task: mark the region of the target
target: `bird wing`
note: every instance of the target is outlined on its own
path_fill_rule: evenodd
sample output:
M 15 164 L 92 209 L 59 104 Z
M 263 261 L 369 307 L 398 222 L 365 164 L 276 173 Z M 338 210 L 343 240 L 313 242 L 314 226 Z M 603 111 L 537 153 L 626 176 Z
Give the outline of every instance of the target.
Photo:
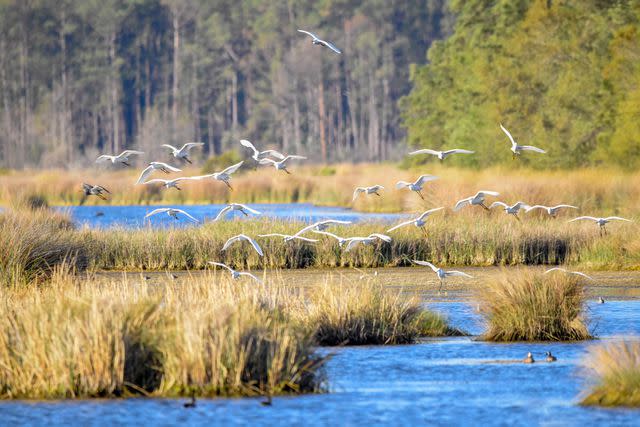
M 169 148 L 173 151 L 175 152 L 176 151 L 180 151 L 177 148 L 169 144 L 163 144 L 160 146 L 164 147 Z
M 595 280 L 594 278 L 584 273 L 577 271 L 572 271 L 569 273 L 584 277 L 591 280 Z
M 102 190 L 110 194 L 112 193 L 109 190 L 102 186 L 98 185 L 97 185 L 94 187 L 100 190 Z
M 632 220 L 616 216 L 609 216 L 611 217 L 607 217 L 604 219 L 608 221 L 613 220 L 620 220 L 629 222 L 633 222 Z
M 276 158 L 280 160 L 282 160 L 286 157 L 283 154 L 275 150 L 266 150 L 259 154 L 264 154 L 269 155 Z
M 312 230 L 311 230 L 313 233 L 325 235 L 333 238 L 339 241 L 340 241 L 347 240 L 332 233 L 324 231 Z
M 247 276 L 251 278 L 257 282 L 261 284 L 262 284 L 262 281 L 254 275 L 252 273 L 246 272 L 238 272 L 239 275 L 243 276 Z
M 255 215 L 261 215 L 261 212 L 251 208 L 246 205 L 242 204 L 236 204 L 242 207 L 242 209 L 247 211 Z
M 421 185 L 426 182 L 436 180 L 439 178 L 436 176 L 430 175 L 426 174 L 428 175 L 422 175 L 416 180 L 414 184 L 417 185 Z
M 564 208 L 580 209 L 577 207 L 572 205 L 564 204 L 559 204 L 561 205 L 554 206 L 553 209 Z
M 181 172 L 182 170 L 178 168 L 172 166 L 166 163 L 160 162 L 156 162 L 157 164 L 162 166 L 164 168 L 172 172 Z
M 512 208 L 523 209 L 525 209 L 529 207 L 529 205 L 524 202 L 520 201 L 519 201 L 513 205 Z
M 350 238 L 348 243 L 345 249 L 346 252 L 350 251 L 352 249 L 360 243 L 365 240 L 365 238 L 357 237 L 353 237 L 355 238 Z
M 534 146 L 530 146 L 524 145 L 522 146 L 518 146 L 520 150 L 531 151 L 537 152 L 540 153 L 546 153 L 546 151 L 540 148 Z
M 392 238 L 386 235 L 381 234 L 377 233 L 373 233 L 369 235 L 368 238 L 372 238 L 375 237 L 380 239 L 386 242 L 391 242 L 392 240 Z
M 453 154 L 472 154 L 476 152 L 474 151 L 463 149 L 452 149 L 450 150 L 444 151 L 445 156 L 446 155 Z
M 509 131 L 501 124 L 500 123 L 500 127 L 502 130 L 508 137 L 511 142 L 512 145 L 517 145 L 514 139 Z
M 93 185 L 85 183 L 82 183 L 82 186 L 85 191 L 88 191 L 92 190 L 93 186 Z
M 480 190 L 482 191 L 478 191 L 474 197 L 480 196 L 484 197 L 488 195 L 495 196 L 499 196 L 499 193 L 494 191 Z
M 243 139 L 241 141 L 240 139 L 240 144 L 245 147 L 252 149 L 254 153 L 254 155 L 256 158 L 259 154 L 259 152 L 251 142 L 247 140 Z
M 154 168 L 153 166 L 148 166 L 148 167 L 144 169 L 136 182 L 136 184 L 142 184 L 147 177 L 153 172 Z
M 464 207 L 470 204 L 470 202 L 471 198 L 464 198 L 466 199 L 459 200 L 456 204 L 454 208 L 454 212 L 456 212 L 463 208 Z
M 341 54 L 341 51 L 333 44 L 332 43 L 325 40 L 319 39 L 319 42 L 330 49 L 334 52 L 338 54 Z
M 294 237 L 289 235 L 278 233 L 271 233 L 267 234 L 262 234 L 257 236 L 262 238 L 266 237 L 283 237 L 281 238 Z
M 190 143 L 186 143 L 181 147 L 180 151 L 185 151 L 189 152 L 192 148 L 199 146 L 203 146 L 205 144 L 201 142 L 188 142 Z
M 431 263 L 426 261 L 417 260 L 413 260 L 412 262 L 419 265 L 429 267 L 435 272 L 439 271 L 438 270 L 438 267 L 437 267 Z
M 441 207 L 432 209 L 426 211 L 419 216 L 418 218 L 419 220 L 423 220 L 432 214 L 443 209 L 444 209 L 444 207 Z
M 260 161 L 257 162 L 262 165 L 275 165 L 277 162 L 272 159 L 266 158 L 258 160 Z
M 572 222 L 580 220 L 587 220 L 598 221 L 598 218 L 597 218 L 590 216 L 580 216 L 568 221 L 568 222 Z
M 567 270 L 563 268 L 558 267 L 555 267 L 548 269 L 542 274 L 548 274 L 548 273 L 556 271 L 567 272 Z
M 445 274 L 449 276 L 462 276 L 470 278 L 473 278 L 473 276 L 463 272 L 455 270 L 449 270 L 451 271 L 446 271 Z
M 219 220 L 228 212 L 232 209 L 232 206 L 230 204 L 222 209 L 221 210 L 213 220 L 213 222 L 215 222 Z
M 366 191 L 366 189 L 362 187 L 356 187 L 356 188 L 353 193 L 353 196 L 352 201 L 355 201 L 356 199 L 360 194 L 361 193 Z
M 297 155 L 288 155 L 283 159 L 280 161 L 283 163 L 285 163 L 290 160 L 295 159 L 306 159 L 306 157 Z
M 507 208 L 508 206 L 506 203 L 498 201 L 494 201 L 489 207 L 489 209 L 492 209 L 497 206 L 500 206 L 504 208 Z
M 173 209 L 176 211 L 184 215 L 191 220 L 196 223 L 199 223 L 199 220 L 198 220 L 191 215 L 185 211 L 180 209 Z
M 100 163 L 106 161 L 110 161 L 116 156 L 106 155 L 101 155 L 96 159 L 96 163 Z
M 547 210 L 548 208 L 547 206 L 541 205 L 535 205 L 533 206 L 529 206 L 525 208 L 525 212 L 527 212 L 527 213 L 532 210 L 537 209 L 542 209 Z
M 386 188 L 383 187 L 385 186 L 380 185 L 375 185 L 369 188 L 376 190 L 375 191 L 381 190 Z
M 304 30 L 298 29 L 297 31 L 308 35 L 314 39 L 319 39 L 318 36 L 313 33 Z
M 118 156 L 121 157 L 127 157 L 131 155 L 140 155 L 144 154 L 144 152 L 133 150 L 125 150 Z
M 396 188 L 399 189 L 405 188 L 411 185 L 411 183 L 404 181 L 398 181 L 396 184 Z
M 161 213 L 167 212 L 170 209 L 168 208 L 158 208 L 146 214 L 144 218 L 147 218 L 156 214 Z
M 246 240 L 250 243 L 259 255 L 262 256 L 264 255 L 262 249 L 255 240 L 245 235 L 240 235 Z
M 230 268 L 230 267 L 223 263 L 218 262 L 208 261 L 207 263 L 215 266 L 222 267 L 232 272 L 234 271 Z
M 413 218 L 412 220 L 406 221 L 398 224 L 394 226 L 387 230 L 387 232 L 391 232 L 397 229 L 411 224 L 414 223 L 415 220 Z
M 420 149 L 407 153 L 410 155 L 415 155 L 426 154 L 435 155 L 435 156 L 439 155 L 439 152 L 435 150 L 429 149 Z
M 220 173 L 224 174 L 231 174 L 235 172 L 240 168 L 244 161 L 240 161 L 240 162 L 229 167 L 225 169 Z
M 331 220 L 326 220 L 320 221 L 314 224 L 314 226 L 321 225 L 326 225 L 330 224 L 337 225 L 335 224 L 343 225 L 347 225 L 352 224 L 352 221 L 340 220 L 333 220 L 329 219 Z

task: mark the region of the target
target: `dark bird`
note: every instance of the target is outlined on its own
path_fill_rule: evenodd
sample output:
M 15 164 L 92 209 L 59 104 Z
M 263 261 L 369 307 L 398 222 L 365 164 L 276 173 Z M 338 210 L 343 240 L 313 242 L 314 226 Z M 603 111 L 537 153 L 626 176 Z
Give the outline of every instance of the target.
M 192 392 L 191 399 L 189 402 L 186 402 L 182 405 L 186 408 L 191 408 L 196 407 L 196 405 L 195 392 Z
M 545 353 L 546 357 L 546 362 L 553 362 L 557 361 L 557 358 L 551 354 L 552 353 L 548 351 Z
M 86 183 L 82 183 L 82 192 L 83 190 L 85 196 L 89 196 L 93 195 L 98 197 L 102 199 L 103 200 L 107 200 L 107 199 L 103 194 L 103 192 L 109 193 L 110 195 L 110 191 L 103 187 L 99 185 L 93 185 Z

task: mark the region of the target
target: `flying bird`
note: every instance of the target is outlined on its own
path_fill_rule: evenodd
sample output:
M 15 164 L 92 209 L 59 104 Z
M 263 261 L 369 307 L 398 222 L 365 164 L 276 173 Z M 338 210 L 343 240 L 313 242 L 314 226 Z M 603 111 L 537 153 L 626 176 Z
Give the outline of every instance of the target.
M 117 164 L 118 163 L 123 164 L 126 166 L 132 166 L 128 163 L 129 161 L 129 157 L 133 155 L 140 155 L 145 154 L 140 151 L 130 150 L 126 150 L 118 155 L 101 155 L 96 159 L 96 163 L 101 163 L 109 161 L 113 164 Z
M 350 241 L 351 238 L 346 238 L 340 237 L 332 233 L 324 231 L 316 230 L 310 230 L 314 233 L 328 236 L 337 240 L 340 247 L 344 246 L 346 244 Z
M 354 190 L 353 197 L 352 201 L 355 201 L 361 193 L 365 193 L 367 195 L 374 194 L 378 196 L 380 196 L 379 191 L 385 188 L 381 185 L 373 185 L 375 186 L 363 187 L 358 187 Z
M 162 147 L 168 148 L 172 151 L 172 155 L 179 160 L 183 160 L 191 164 L 192 162 L 188 157 L 191 149 L 195 147 L 200 147 L 205 144 L 201 142 L 190 142 L 186 143 L 179 149 L 169 144 L 162 144 Z
M 373 243 L 377 240 L 380 240 L 388 243 L 392 241 L 392 238 L 386 235 L 377 233 L 373 233 L 366 237 L 355 237 L 349 238 L 345 251 L 349 251 L 357 246 L 358 244 L 369 245 Z
M 245 161 L 241 161 L 238 163 L 228 167 L 222 171 L 210 174 L 198 176 L 191 177 L 191 179 L 198 180 L 211 179 L 223 182 L 231 191 L 233 188 L 230 184 L 231 175 L 237 171 Z
M 143 184 L 147 185 L 159 183 L 164 187 L 168 189 L 173 188 L 178 190 L 182 189 L 177 185 L 180 181 L 193 180 L 195 177 L 179 177 L 170 180 L 162 179 L 158 178 L 152 179 L 143 183 Z
M 511 147 L 512 155 L 514 159 L 521 154 L 521 151 L 532 151 L 540 153 L 546 153 L 546 151 L 537 147 L 533 146 L 519 145 L 514 139 L 509 131 L 500 123 L 500 127 L 503 131 L 508 137 L 511 142 Z
M 148 166 L 143 170 L 136 183 L 137 184 L 142 184 L 154 170 L 159 170 L 167 174 L 171 172 L 181 172 L 182 170 L 162 162 L 150 162 Z
M 341 55 L 341 51 L 331 43 L 327 41 L 321 39 L 316 35 L 313 33 L 304 30 L 298 29 L 298 33 L 299 32 L 306 34 L 311 37 L 312 37 L 312 41 L 313 45 L 317 45 L 329 48 L 330 49 L 334 52 Z
M 413 260 L 414 263 L 419 265 L 428 267 L 432 269 L 436 274 L 440 280 L 440 286 L 439 291 L 443 285 L 446 278 L 450 276 L 461 276 L 469 278 L 473 278 L 473 276 L 463 272 L 455 270 L 449 270 L 447 271 L 441 268 L 439 268 L 427 261 Z
M 458 211 L 464 207 L 468 205 L 477 205 L 481 206 L 486 210 L 490 210 L 485 204 L 485 200 L 486 196 L 498 196 L 499 194 L 498 192 L 483 190 L 478 192 L 473 196 L 459 200 L 454 207 L 454 211 Z
M 287 163 L 289 160 L 296 159 L 304 160 L 307 157 L 296 155 L 287 155 L 283 160 L 277 161 L 268 158 L 264 158 L 258 161 L 259 164 L 264 165 L 272 165 L 277 170 L 282 170 L 289 174 L 290 174 L 287 168 Z
M 178 221 L 178 214 L 184 215 L 190 220 L 196 223 L 200 222 L 195 218 L 183 210 L 175 208 L 159 208 L 152 211 L 145 215 L 145 219 L 157 214 L 164 213 Z
M 565 204 L 562 204 L 551 207 L 550 206 L 538 205 L 530 206 L 525 208 L 525 213 L 529 212 L 536 209 L 541 209 L 546 211 L 550 216 L 555 218 L 557 215 L 559 210 L 564 208 L 573 209 L 578 209 L 578 207 L 571 205 Z
M 397 189 L 407 188 L 412 191 L 415 191 L 424 201 L 424 197 L 422 191 L 425 183 L 431 181 L 439 179 L 437 176 L 429 175 L 422 175 L 414 182 L 398 181 L 396 185 Z
M 264 255 L 262 250 L 258 243 L 250 237 L 244 234 L 240 234 L 230 238 L 226 241 L 221 250 L 224 251 L 230 247 L 233 243 L 237 242 L 246 241 L 250 243 L 254 249 L 260 256 Z
M 110 191 L 106 189 L 106 188 L 99 185 L 95 185 L 84 183 L 82 183 L 82 192 L 83 190 L 85 196 L 89 196 L 93 195 L 98 197 L 103 200 L 107 200 L 107 199 L 103 194 L 103 192 L 109 193 L 110 195 Z
M 595 280 L 592 277 L 584 273 L 577 271 L 571 271 L 563 268 L 557 267 L 556 267 L 548 269 L 543 273 L 546 274 L 556 271 L 559 271 L 568 274 L 576 275 L 584 277 L 591 280 Z
M 525 209 L 529 207 L 525 202 L 520 201 L 510 206 L 503 202 L 497 201 L 492 203 L 489 207 L 489 209 L 493 209 L 495 207 L 499 206 L 508 214 L 513 215 L 519 222 L 520 220 L 518 214 L 521 209 Z
M 285 157 L 283 154 L 275 150 L 270 150 L 260 151 L 256 149 L 256 147 L 249 141 L 244 139 L 240 140 L 240 144 L 245 147 L 250 148 L 253 152 L 252 157 L 257 163 L 261 160 L 269 157 L 273 157 L 282 161 Z
M 453 154 L 474 154 L 475 152 L 470 150 L 462 149 L 453 149 L 444 151 L 440 151 L 429 149 L 421 149 L 414 151 L 410 152 L 409 155 L 413 155 L 428 154 L 432 155 L 437 156 L 440 161 L 443 161 L 447 157 Z
M 387 232 L 391 232 L 399 228 L 413 224 L 414 225 L 422 230 L 426 235 L 426 231 L 425 226 L 427 218 L 432 214 L 445 208 L 443 207 L 432 209 L 426 211 L 416 218 L 398 224 L 387 230 Z
M 272 233 L 268 234 L 259 235 L 257 236 L 263 238 L 274 237 L 281 237 L 283 238 L 285 243 L 288 242 L 292 241 L 297 239 L 298 240 L 311 243 L 314 243 L 318 241 L 317 239 L 312 239 L 308 238 L 298 235 L 289 235 L 277 233 Z
M 595 222 L 600 228 L 600 233 L 602 236 L 602 233 L 607 234 L 606 224 L 614 220 L 617 220 L 629 222 L 634 222 L 631 220 L 620 217 L 612 216 L 604 218 L 600 218 L 589 216 L 580 216 L 567 222 L 572 222 L 580 220 L 590 220 Z
M 218 221 L 223 217 L 230 212 L 235 211 L 239 211 L 246 216 L 250 213 L 254 215 L 261 215 L 261 212 L 253 209 L 243 204 L 235 203 L 231 203 L 226 206 L 220 211 L 212 222 Z
M 297 236 L 301 235 L 309 231 L 324 231 L 328 228 L 333 225 L 345 225 L 352 224 L 352 221 L 336 220 L 322 220 L 324 221 L 319 221 L 307 226 L 306 226 L 293 235 Z
M 262 281 L 256 277 L 256 276 L 251 273 L 238 271 L 231 268 L 225 264 L 218 262 L 208 261 L 207 263 L 214 266 L 221 267 L 226 269 L 231 273 L 231 277 L 234 279 L 238 279 L 242 276 L 246 276 L 251 278 L 257 282 L 262 284 Z

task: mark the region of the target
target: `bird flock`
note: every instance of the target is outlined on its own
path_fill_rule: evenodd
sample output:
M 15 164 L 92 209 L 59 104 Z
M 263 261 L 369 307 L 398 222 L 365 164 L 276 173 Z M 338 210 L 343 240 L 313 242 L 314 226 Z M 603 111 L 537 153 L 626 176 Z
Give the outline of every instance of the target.
M 273 233 L 257 235 L 259 239 L 279 238 L 286 242 L 299 241 L 305 243 L 317 243 L 321 237 L 333 239 L 346 253 L 360 245 L 371 245 L 377 242 L 388 243 L 393 239 L 387 234 L 375 233 L 365 236 L 342 237 L 326 230 L 333 226 L 351 224 L 351 221 L 325 220 L 307 226 L 292 235 Z M 156 172 L 167 174 L 182 172 L 182 169 L 163 162 L 151 161 L 141 172 L 135 185 L 160 185 L 166 189 L 182 190 L 179 185 L 191 181 L 209 181 L 223 183 L 232 192 L 231 178 L 246 161 L 241 161 L 218 172 L 205 175 L 176 177 L 172 179 L 150 178 Z M 488 211 L 497 208 L 521 221 L 518 215 L 522 210 L 526 213 L 536 210 L 542 210 L 555 219 L 562 209 L 579 209 L 575 205 L 561 204 L 555 206 L 531 205 L 521 201 L 511 204 L 496 200 L 487 206 L 486 201 L 488 197 L 499 197 L 499 192 L 482 189 L 474 195 L 458 200 L 453 209 L 454 213 L 466 207 L 478 206 Z M 250 150 L 255 170 L 260 166 L 268 166 L 291 175 L 288 168 L 291 161 L 306 160 L 304 156 L 293 154 L 284 154 L 272 149 L 260 151 L 251 141 L 242 138 L 240 145 Z M 426 211 L 414 218 L 392 226 L 385 233 L 389 233 L 412 225 L 426 234 L 426 225 L 430 216 L 446 208 L 438 207 Z M 415 192 L 421 199 L 425 199 L 423 191 L 427 183 L 437 180 L 437 176 L 422 174 L 413 182 L 397 181 L 396 190 L 407 190 Z M 179 148 L 169 144 L 162 144 L 170 153 L 176 161 L 192 164 L 190 157 L 191 150 L 204 146 L 203 142 L 187 142 Z M 95 162 L 131 167 L 130 157 L 144 155 L 142 151 L 126 150 L 117 155 L 101 154 Z M 474 155 L 474 151 L 458 148 L 441 151 L 427 148 L 409 152 L 410 156 L 425 155 L 436 156 L 440 162 L 453 155 Z M 225 251 L 235 245 L 248 244 L 261 258 L 265 254 L 256 239 L 243 234 L 228 238 L 220 251 Z M 503 125 L 499 125 L 511 144 L 510 150 L 515 160 L 525 152 L 545 154 L 545 150 L 534 146 L 518 144 L 512 135 Z M 176 208 L 157 208 L 146 214 L 145 219 L 163 213 L 175 220 L 183 218 L 196 224 L 202 222 L 184 210 Z M 441 288 L 447 277 L 456 276 L 471 278 L 469 274 L 455 270 L 445 270 L 428 261 L 412 260 L 414 264 L 428 267 L 438 276 Z M 211 222 L 219 221 L 235 210 L 245 216 L 261 215 L 261 212 L 239 203 L 230 203 L 221 210 Z M 579 216 L 568 222 L 590 220 L 600 227 L 600 234 L 607 233 L 606 224 L 614 220 L 627 221 L 631 220 L 616 216 L 603 217 Z M 103 186 L 83 183 L 82 190 L 86 196 L 95 196 L 103 200 L 108 200 L 107 195 L 112 193 Z M 381 191 L 385 189 L 382 185 L 377 185 L 355 187 L 352 201 L 362 195 L 382 197 Z M 208 261 L 209 265 L 226 269 L 234 280 L 245 277 L 261 282 L 254 274 L 236 270 L 218 261 Z M 326 48 L 338 55 L 342 53 L 335 45 L 306 30 L 297 31 L 310 37 L 313 45 Z M 545 273 L 559 272 L 591 278 L 583 273 L 570 271 L 558 267 L 549 269 Z

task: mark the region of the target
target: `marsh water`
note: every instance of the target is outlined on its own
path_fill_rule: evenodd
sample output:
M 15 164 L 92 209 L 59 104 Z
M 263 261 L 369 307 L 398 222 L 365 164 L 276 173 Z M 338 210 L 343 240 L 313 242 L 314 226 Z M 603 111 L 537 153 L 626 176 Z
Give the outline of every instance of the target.
M 577 404 L 584 382 L 579 363 L 587 348 L 595 343 L 533 343 L 499 344 L 476 341 L 473 337 L 424 340 L 414 345 L 322 348 L 317 351 L 334 353 L 326 368 L 330 391 L 324 394 L 274 398 L 272 406 L 264 407 L 256 398 L 200 399 L 195 409 L 183 409 L 184 399 L 135 399 L 35 402 L 27 401 L 0 401 L 0 425 L 43 425 L 55 423 L 79 425 L 120 425 L 143 421 L 145 425 L 207 424 L 310 425 L 408 425 L 417 423 L 435 425 L 547 425 L 570 426 L 598 425 L 605 426 L 632 425 L 640 419 L 639 410 L 583 408 Z M 586 310 L 599 342 L 640 333 L 640 300 L 632 298 L 623 300 L 608 299 L 603 305 L 590 301 Z M 426 303 L 429 307 L 446 315 L 453 325 L 476 335 L 484 329 L 472 299 L 458 301 Z M 539 361 L 531 365 L 519 363 L 529 350 Z M 555 363 L 543 363 L 544 351 L 550 351 L 559 358 Z
M 206 205 L 162 205 L 146 206 L 136 205 L 114 206 L 80 206 L 56 207 L 57 210 L 69 213 L 78 225 L 103 228 L 117 226 L 128 228 L 138 228 L 148 226 L 160 228 L 172 227 L 193 226 L 193 223 L 184 219 L 176 220 L 169 217 L 165 214 L 155 216 L 145 219 L 145 215 L 155 209 L 165 207 L 179 208 L 184 210 L 202 222 L 214 219 L 218 213 L 226 205 L 218 204 L 208 204 Z M 304 222 L 314 222 L 319 220 L 330 219 L 343 220 L 356 222 L 366 220 L 391 221 L 408 216 L 403 214 L 392 214 L 362 213 L 339 207 L 322 207 L 307 203 L 290 203 L 286 204 L 246 204 L 250 207 L 262 213 L 263 216 L 284 220 L 288 220 Z M 229 219 L 244 217 L 241 212 L 231 212 L 224 218 Z

